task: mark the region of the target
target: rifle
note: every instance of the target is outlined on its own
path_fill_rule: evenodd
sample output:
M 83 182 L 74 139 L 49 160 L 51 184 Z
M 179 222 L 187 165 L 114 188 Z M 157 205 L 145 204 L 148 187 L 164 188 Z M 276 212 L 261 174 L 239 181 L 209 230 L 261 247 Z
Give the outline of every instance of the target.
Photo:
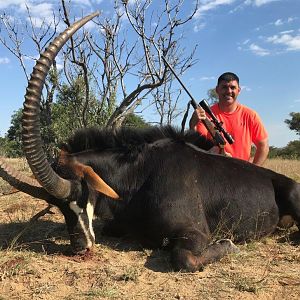
M 170 70 L 186 92 L 189 96 L 191 100 L 190 102 L 194 109 L 196 110 L 200 105 L 211 118 L 211 121 L 207 118 L 203 120 L 201 120 L 208 131 L 212 137 L 216 145 L 220 148 L 220 152 L 224 153 L 224 147 L 226 143 L 224 139 L 225 138 L 229 144 L 233 144 L 234 140 L 231 135 L 227 132 L 225 130 L 222 126 L 222 122 L 219 122 L 216 117 L 211 110 L 209 106 L 205 100 L 202 100 L 199 104 L 199 106 L 197 103 L 191 94 L 177 75 L 173 68 L 171 66 L 163 55 L 161 55 L 161 57 Z M 222 132 L 223 136 L 221 134 Z
M 211 118 L 214 125 L 216 129 L 217 130 L 222 133 L 226 140 L 229 144 L 233 144 L 234 142 L 234 140 L 232 136 L 222 127 L 223 123 L 218 121 L 216 117 L 210 108 L 208 104 L 204 98 L 199 104 Z

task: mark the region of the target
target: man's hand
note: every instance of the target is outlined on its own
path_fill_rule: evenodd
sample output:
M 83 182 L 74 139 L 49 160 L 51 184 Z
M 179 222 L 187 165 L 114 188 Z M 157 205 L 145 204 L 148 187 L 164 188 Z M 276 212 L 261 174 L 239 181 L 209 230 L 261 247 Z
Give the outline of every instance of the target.
M 225 149 L 222 149 L 218 146 L 214 146 L 207 152 L 215 154 L 221 154 L 228 157 L 232 157 L 232 155 L 224 150 Z
M 202 107 L 198 107 L 195 111 L 194 113 L 196 113 L 196 115 L 198 119 L 198 120 L 202 120 L 206 119 L 206 115 L 205 111 Z
M 206 114 L 203 108 L 199 107 L 194 111 L 194 112 L 191 118 L 189 123 L 190 129 L 195 129 L 195 127 L 200 120 L 205 120 L 207 118 L 206 115 Z

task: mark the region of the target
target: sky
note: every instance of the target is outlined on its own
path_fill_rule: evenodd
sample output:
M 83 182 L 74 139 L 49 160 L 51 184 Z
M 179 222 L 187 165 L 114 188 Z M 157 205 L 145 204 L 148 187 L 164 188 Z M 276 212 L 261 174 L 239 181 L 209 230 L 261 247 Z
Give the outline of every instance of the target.
M 197 44 L 198 46 L 195 57 L 198 61 L 196 65 L 192 66 L 181 78 L 195 99 L 200 100 L 207 97 L 207 91 L 215 87 L 218 76 L 224 72 L 229 71 L 236 73 L 239 77 L 242 90 L 238 100 L 258 112 L 269 134 L 270 145 L 277 147 L 285 147 L 289 141 L 299 139 L 297 135 L 287 127 L 283 120 L 290 118 L 289 113 L 294 112 L 300 112 L 300 0 L 200 0 L 200 6 L 194 18 L 184 30 L 185 39 L 183 41 L 185 48 L 190 49 Z M 25 89 L 27 85 L 26 79 L 16 58 L 6 49 L 0 45 L 0 136 L 4 136 L 10 125 L 11 115 L 22 106 Z M 57 0 L 32 0 L 28 1 L 20 0 L 0 0 L 0 15 L 9 14 L 13 18 L 21 20 L 26 18 L 26 4 L 30 9 L 37 23 L 52 18 L 52 11 L 56 9 Z M 85 14 L 98 10 L 102 11 L 104 16 L 109 16 L 113 11 L 113 0 L 72 0 L 70 8 L 73 16 Z M 191 12 L 193 0 L 186 0 L 182 9 L 187 13 Z M 181 106 L 185 107 L 188 100 L 188 95 L 182 95 Z M 4 37 L 4 31 L 0 31 L 0 37 Z M 159 7 L 155 0 L 152 5 Z M 147 120 L 147 115 L 143 117 Z

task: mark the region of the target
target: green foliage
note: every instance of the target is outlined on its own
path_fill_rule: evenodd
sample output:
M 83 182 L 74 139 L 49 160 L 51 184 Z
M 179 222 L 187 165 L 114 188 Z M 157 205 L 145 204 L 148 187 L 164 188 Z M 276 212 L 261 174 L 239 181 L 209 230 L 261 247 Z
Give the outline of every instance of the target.
M 21 108 L 14 112 L 11 118 L 11 124 L 8 130 L 2 143 L 2 150 L 5 156 L 10 157 L 19 157 L 23 156 L 22 143 L 22 108 Z M 47 116 L 45 110 L 42 110 L 40 119 L 41 121 L 41 135 L 44 142 L 44 146 L 46 154 L 49 155 L 52 153 L 53 143 L 54 138 L 53 133 L 46 120 Z
M 277 148 L 272 146 L 270 147 L 269 158 L 274 158 L 278 157 L 288 159 L 300 159 L 300 142 L 299 140 L 295 140 L 290 142 L 285 147 L 281 148 Z
M 134 114 L 129 114 L 125 119 L 122 125 L 124 126 L 128 126 L 132 127 L 141 128 L 149 127 L 151 125 L 145 121 L 142 117 Z
M 273 147 L 275 146 L 270 146 L 269 151 L 268 158 L 276 158 L 280 156 L 280 152 L 281 148 Z
M 52 105 L 52 129 L 58 143 L 65 140 L 77 130 L 84 127 L 104 127 L 106 124 L 114 108 L 115 101 L 108 101 L 113 104 L 109 105 L 104 100 L 102 104 L 97 100 L 95 96 L 91 91 L 87 102 L 86 99 L 84 83 L 82 78 L 77 78 L 71 86 L 63 85 L 57 97 L 57 102 Z
M 300 140 L 296 140 L 289 142 L 287 146 L 281 149 L 280 156 L 285 158 L 289 157 L 290 158 L 296 159 L 300 159 Z
M 214 88 L 212 88 L 208 90 L 207 93 L 208 98 L 207 100 L 210 105 L 212 105 L 218 102 L 219 100 L 218 94 L 216 93 L 216 89 Z
M 21 141 L 21 137 L 22 129 L 21 122 L 22 114 L 22 110 L 21 108 L 14 112 L 11 118 L 11 125 L 8 130 L 6 136 L 9 140 Z
M 300 112 L 292 112 L 289 114 L 291 117 L 291 119 L 286 119 L 285 122 L 291 130 L 297 131 L 296 132 L 296 134 L 300 135 Z
M 20 157 L 23 155 L 22 149 L 21 147 L 21 143 L 14 140 L 10 140 L 6 137 L 4 138 L 0 138 L 0 155 L 13 158 Z
M 5 145 L 6 139 L 2 137 L 0 137 L 0 156 L 4 156 L 5 154 Z
M 6 144 L 6 156 L 8 157 L 12 157 L 16 158 L 17 157 L 21 157 L 23 154 L 21 143 L 20 141 L 12 141 L 8 140 Z
M 89 102 L 85 102 L 85 87 L 82 78 L 78 78 L 73 82 L 72 86 L 63 85 L 57 96 L 57 101 L 51 104 L 51 119 L 49 122 L 49 113 L 46 109 L 42 109 L 41 114 L 41 134 L 44 144 L 45 152 L 52 157 L 57 149 L 59 143 L 65 141 L 77 130 L 84 127 L 105 127 L 108 120 L 115 108 L 115 96 L 108 101 L 99 102 L 94 94 L 90 91 Z M 21 123 L 22 113 L 21 108 L 12 115 L 11 121 L 11 125 L 7 133 L 5 138 L 1 138 L 0 143 L 0 154 L 10 157 L 18 157 L 23 155 L 21 139 L 22 129 Z M 142 127 L 150 126 L 142 118 L 134 114 L 130 114 L 125 118 L 123 126 Z
M 10 157 L 18 157 L 22 156 L 22 149 L 21 138 L 22 128 L 21 123 L 22 113 L 22 109 L 18 109 L 20 110 L 15 111 L 12 116 L 11 119 L 11 125 L 8 130 L 6 134 L 5 138 L 2 138 L 1 145 L 1 151 L 5 156 Z

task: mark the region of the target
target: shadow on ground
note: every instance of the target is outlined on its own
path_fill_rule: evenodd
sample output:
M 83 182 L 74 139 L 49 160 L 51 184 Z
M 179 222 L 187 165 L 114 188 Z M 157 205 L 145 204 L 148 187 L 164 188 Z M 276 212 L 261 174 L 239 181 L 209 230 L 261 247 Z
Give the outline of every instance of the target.
M 0 224 L 0 247 L 2 250 L 11 249 L 19 249 L 31 251 L 37 253 L 42 253 L 48 255 L 53 255 L 73 257 L 80 260 L 78 256 L 73 256 L 69 244 L 69 237 L 64 223 L 59 223 L 48 220 L 39 220 L 31 224 L 28 222 L 12 222 L 8 224 Z M 101 235 L 101 225 L 97 224 L 94 227 L 96 234 L 96 243 L 107 247 L 115 251 L 124 252 L 136 251 L 147 252 L 145 256 L 145 267 L 156 272 L 167 272 L 171 271 L 171 266 L 169 260 L 169 256 L 167 251 L 159 250 L 150 251 L 144 247 L 132 237 L 128 236 L 118 237 L 114 237 Z
M 13 222 L 6 224 L 0 224 L 0 246 L 2 250 L 9 249 L 17 249 L 19 248 L 24 249 L 38 253 L 56 254 L 57 253 L 66 253 L 69 251 L 66 245 L 68 237 L 64 224 L 48 221 L 40 220 L 31 224 L 28 222 Z

